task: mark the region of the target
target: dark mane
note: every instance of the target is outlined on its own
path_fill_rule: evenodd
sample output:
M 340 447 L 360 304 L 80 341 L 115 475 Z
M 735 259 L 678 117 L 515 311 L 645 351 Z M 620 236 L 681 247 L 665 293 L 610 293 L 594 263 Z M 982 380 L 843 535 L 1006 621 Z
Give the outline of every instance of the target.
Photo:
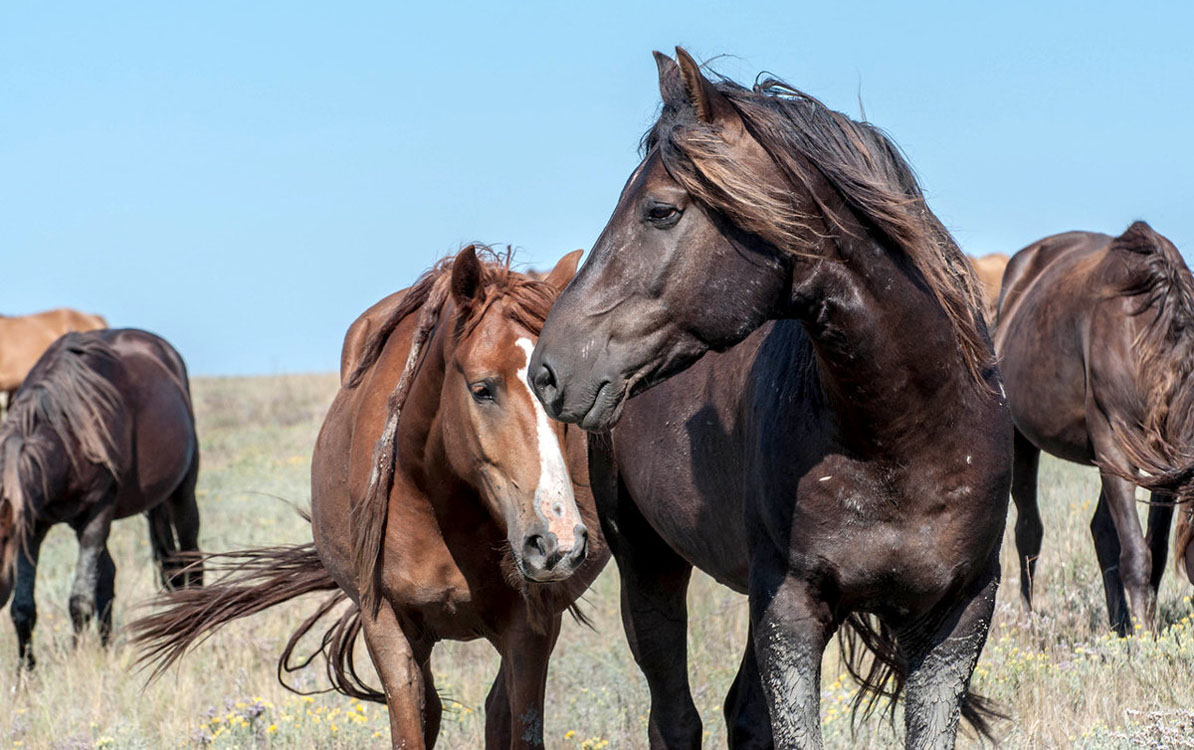
M 354 508 L 355 557 L 362 608 L 368 611 L 379 605 L 378 577 L 385 533 L 389 495 L 395 472 L 397 427 L 425 345 L 438 322 L 443 306 L 449 295 L 452 267 L 459 255 L 441 261 L 410 288 L 400 304 L 365 342 L 359 363 L 346 381 L 345 388 L 356 388 L 378 359 L 390 336 L 404 318 L 418 311 L 419 315 L 404 369 L 388 400 L 388 415 L 385 427 L 375 446 L 369 486 L 365 496 Z M 450 322 L 453 334 L 458 337 L 466 336 L 497 301 L 506 301 L 505 314 L 537 335 L 558 292 L 547 283 L 517 272 L 511 268 L 512 252 L 499 253 L 487 246 L 471 245 L 460 252 L 476 252 L 483 268 L 476 302 Z
M 85 462 L 102 466 L 116 479 L 119 475 L 115 442 L 110 430 L 114 416 L 122 403 L 119 391 L 96 369 L 99 362 L 115 363 L 118 357 L 108 344 L 96 337 L 83 333 L 68 333 L 46 353 L 19 391 L 0 429 L 0 503 L 9 502 L 16 524 L 18 543 L 9 545 L 2 563 L 5 570 L 11 570 L 17 548 L 23 546 L 23 533 L 27 530 L 29 518 L 23 483 L 36 474 L 44 483 L 49 462 L 44 441 L 30 439 L 37 429 L 47 428 L 55 434 L 75 467 Z
M 813 186 L 824 178 L 865 225 L 871 228 L 890 250 L 902 254 L 920 274 L 949 319 L 969 371 L 980 383 L 993 363 L 992 351 L 980 325 L 981 294 L 972 270 L 949 233 L 929 209 L 912 170 L 893 143 L 880 129 L 832 110 L 814 98 L 778 80 L 767 77 L 750 89 L 723 78 L 716 85 L 743 121 L 749 133 L 770 156 L 789 184 L 772 186 L 750 178 L 750 170 L 709 126 L 699 120 L 692 108 L 669 103 L 642 142 L 646 150 L 658 149 L 668 173 L 694 195 L 741 227 L 786 252 L 806 256 L 805 247 L 824 234 L 794 202 L 793 193 L 798 190 L 812 196 L 821 219 L 835 232 L 850 232 L 846 219 L 817 196 Z
M 1158 234 L 1145 222 L 1137 221 L 1110 244 L 1109 259 L 1122 265 L 1127 274 L 1113 291 L 1116 295 L 1134 300 L 1132 315 L 1147 318 L 1132 347 L 1138 356 L 1138 381 L 1144 389 L 1144 423 L 1140 425 L 1114 424 L 1133 469 L 1148 473 L 1143 479 L 1135 470 L 1127 478 L 1146 487 L 1179 491 L 1185 500 L 1194 499 L 1194 491 L 1180 489 L 1194 480 L 1194 390 L 1191 378 L 1194 373 L 1194 278 L 1175 247 Z M 1124 467 L 1116 467 L 1116 473 L 1124 475 Z

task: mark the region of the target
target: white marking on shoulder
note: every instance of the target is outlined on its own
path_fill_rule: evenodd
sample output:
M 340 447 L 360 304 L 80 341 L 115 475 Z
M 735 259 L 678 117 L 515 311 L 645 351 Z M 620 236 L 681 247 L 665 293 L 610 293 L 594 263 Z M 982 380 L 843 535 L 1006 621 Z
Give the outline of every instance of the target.
M 525 336 L 517 340 L 516 345 L 526 353 L 526 363 L 517 371 L 517 379 L 526 389 L 535 413 L 540 472 L 539 482 L 535 495 L 535 508 L 547 523 L 549 530 L 555 533 L 561 550 L 571 549 L 575 542 L 575 527 L 581 523 L 568 470 L 559 443 L 543 408 L 537 397 L 531 392 L 528 382 L 528 367 L 535 343 Z

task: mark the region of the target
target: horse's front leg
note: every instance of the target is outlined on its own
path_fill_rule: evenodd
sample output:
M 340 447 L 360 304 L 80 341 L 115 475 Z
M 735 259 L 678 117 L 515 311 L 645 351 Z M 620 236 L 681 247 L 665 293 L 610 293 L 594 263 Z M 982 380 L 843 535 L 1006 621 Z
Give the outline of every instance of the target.
M 383 684 L 390 721 L 391 743 L 394 750 L 424 750 L 427 746 L 424 729 L 424 714 L 425 686 L 419 657 L 401 626 L 389 601 L 382 601 L 375 616 L 363 607 L 361 617 L 366 644 L 373 664 Z
M 502 671 L 506 678 L 506 693 L 509 697 L 510 729 L 509 750 L 541 750 L 544 746 L 544 713 L 545 691 L 549 660 L 560 631 L 561 617 L 557 614 L 550 621 L 545 632 L 536 632 L 527 620 L 523 620 L 499 635 L 499 648 L 502 654 Z M 506 750 L 506 748 L 488 747 L 487 750 Z
M 99 614 L 101 641 L 106 644 L 111 628 L 111 612 L 114 589 L 115 566 L 106 546 L 115 509 L 114 503 L 106 502 L 97 507 L 82 523 L 74 525 L 79 546 L 79 554 L 69 602 L 69 607 L 76 643 L 81 633 L 94 615 Z
M 970 679 L 988 634 L 994 609 L 1000 576 L 998 556 L 996 551 L 984 572 L 961 597 L 943 606 L 933 621 L 941 624 L 927 633 L 922 623 L 904 623 L 897 628 L 898 646 L 908 666 L 905 713 L 906 747 L 910 750 L 945 749 L 954 748 L 960 718 L 965 716 L 981 731 L 985 731 L 987 720 L 992 716 L 984 716 L 982 706 L 976 704 L 968 692 Z
M 38 523 L 33 529 L 28 539 L 26 549 L 17 551 L 16 579 L 10 613 L 18 639 L 19 668 L 32 669 L 36 663 L 32 647 L 32 635 L 37 619 L 35 596 L 36 572 L 41 545 L 50 526 Z
M 830 606 L 820 598 L 808 583 L 790 575 L 781 563 L 768 564 L 755 560 L 752 564 L 750 596 L 751 624 L 763 691 L 769 704 L 774 746 L 778 749 L 818 749 L 823 747 L 820 718 L 821 655 L 836 626 Z

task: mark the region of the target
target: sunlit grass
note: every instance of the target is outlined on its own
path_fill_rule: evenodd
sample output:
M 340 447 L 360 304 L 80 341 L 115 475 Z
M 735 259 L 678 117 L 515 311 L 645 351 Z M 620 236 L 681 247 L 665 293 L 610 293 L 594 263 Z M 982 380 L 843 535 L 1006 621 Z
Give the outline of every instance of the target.
M 39 577 L 38 670 L 10 695 L 8 710 L 0 713 L 0 748 L 331 748 L 388 747 L 388 725 L 384 708 L 331 694 L 300 698 L 276 682 L 275 660 L 291 631 L 316 600 L 301 601 L 226 629 L 149 687 L 133 672 L 135 655 L 120 639 L 105 651 L 90 637 L 73 649 L 66 601 L 77 553 L 72 533 L 60 526 L 46 540 Z M 1168 570 L 1159 603 L 1163 632 L 1122 640 L 1109 635 L 1102 587 L 1087 526 L 1099 488 L 1095 472 L 1048 459 L 1042 462 L 1041 506 L 1047 533 L 1037 572 L 1037 615 L 1029 619 L 1019 611 L 1015 554 L 1010 531 L 1004 546 L 1004 578 L 990 640 L 975 675 L 975 687 L 1013 717 L 995 727 L 1005 747 L 1189 747 L 1194 723 L 1194 614 L 1189 589 Z M 270 378 L 198 379 L 194 387 L 203 452 L 199 491 L 203 517 L 202 546 L 209 550 L 309 540 L 309 530 L 283 498 L 302 507 L 308 503 L 310 450 L 336 382 L 334 376 L 294 376 Z M 550 673 L 546 727 L 547 747 L 586 750 L 646 747 L 647 689 L 621 634 L 616 573 L 610 566 L 586 597 L 595 630 L 567 621 Z M 743 652 L 747 613 L 744 599 L 698 575 L 690 592 L 690 672 L 694 698 L 704 720 L 707 747 L 725 747 L 721 705 Z M 445 708 L 440 748 L 471 748 L 483 745 L 484 699 L 497 668 L 497 657 L 485 642 L 440 645 L 432 659 Z M 821 714 L 829 747 L 887 748 L 899 739 L 881 711 L 852 730 L 850 704 L 854 689 L 832 649 L 825 659 Z M 143 518 L 117 522 L 110 546 L 118 566 L 116 628 L 136 616 L 135 604 L 153 594 L 157 585 Z M 7 617 L 0 621 L 0 689 L 15 688 L 15 638 Z M 312 670 L 294 678 L 305 690 L 323 687 L 322 672 Z

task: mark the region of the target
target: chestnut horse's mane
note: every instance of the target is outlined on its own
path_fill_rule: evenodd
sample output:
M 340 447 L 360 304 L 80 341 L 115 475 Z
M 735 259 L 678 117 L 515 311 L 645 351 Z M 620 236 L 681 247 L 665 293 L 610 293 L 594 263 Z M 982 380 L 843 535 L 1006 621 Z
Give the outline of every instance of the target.
M 463 253 L 476 252 L 482 270 L 477 295 L 465 309 L 456 308 L 451 330 L 454 336 L 465 337 L 496 301 L 506 300 L 505 314 L 537 336 L 558 292 L 547 283 L 511 269 L 512 251 L 498 253 L 486 245 L 469 245 L 456 256 L 442 260 L 408 289 L 401 302 L 365 341 L 358 363 L 345 381 L 345 388 L 356 388 L 376 363 L 391 335 L 403 319 L 417 311 L 419 315 L 403 371 L 388 400 L 386 425 L 375 446 L 369 485 L 364 498 L 353 507 L 354 551 L 362 609 L 373 614 L 380 602 L 378 588 L 389 498 L 395 471 L 397 429 L 403 407 L 419 367 L 426 344 L 438 323 L 445 303 L 448 298 L 453 266 Z
M 47 355 L 51 359 L 36 377 L 23 384 L 0 429 L 0 449 L 3 465 L 0 475 L 0 502 L 10 503 L 17 542 L 9 545 L 0 564 L 8 572 L 15 561 L 16 550 L 23 547 L 30 520 L 23 482 L 35 472 L 45 484 L 50 462 L 42 442 L 28 439 L 40 426 L 53 430 L 74 468 L 85 462 L 102 466 L 116 479 L 119 475 L 115 442 L 110 430 L 115 415 L 123 402 L 120 393 L 94 366 L 97 361 L 116 362 L 117 356 L 109 344 L 96 337 L 80 333 L 67 333 Z
M 667 172 L 695 197 L 778 249 L 800 255 L 811 237 L 824 236 L 809 216 L 793 203 L 792 188 L 801 188 L 812 197 L 827 226 L 848 233 L 848 222 L 818 196 L 812 186 L 824 178 L 863 222 L 915 268 L 944 311 L 952 327 L 967 369 L 978 382 L 983 382 L 994 362 L 991 346 L 980 324 L 982 301 L 980 288 L 971 268 L 948 231 L 930 211 L 913 172 L 893 142 L 880 129 L 827 108 L 822 102 L 777 79 L 766 78 L 750 89 L 723 78 L 714 84 L 741 118 L 747 130 L 771 158 L 790 185 L 771 185 L 751 177 L 751 168 L 683 102 L 666 102 L 659 119 L 643 139 L 643 151 L 658 149 Z

